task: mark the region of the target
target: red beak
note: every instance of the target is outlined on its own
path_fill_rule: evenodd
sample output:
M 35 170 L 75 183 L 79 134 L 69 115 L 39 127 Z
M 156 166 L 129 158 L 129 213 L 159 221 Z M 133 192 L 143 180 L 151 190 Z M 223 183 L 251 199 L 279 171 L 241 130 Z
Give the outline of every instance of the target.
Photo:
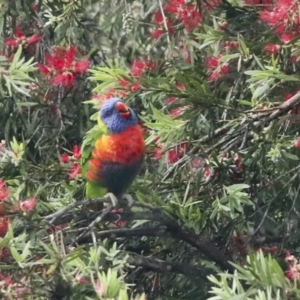
M 128 107 L 122 102 L 117 102 L 115 106 L 116 109 L 123 118 L 127 118 L 130 117 L 130 111 Z

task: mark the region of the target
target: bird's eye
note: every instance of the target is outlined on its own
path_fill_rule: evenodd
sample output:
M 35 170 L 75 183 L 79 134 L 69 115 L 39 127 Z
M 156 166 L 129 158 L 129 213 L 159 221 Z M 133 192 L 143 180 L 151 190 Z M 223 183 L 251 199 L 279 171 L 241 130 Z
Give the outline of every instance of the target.
M 112 111 L 107 111 L 106 114 L 107 118 L 108 117 L 112 115 Z

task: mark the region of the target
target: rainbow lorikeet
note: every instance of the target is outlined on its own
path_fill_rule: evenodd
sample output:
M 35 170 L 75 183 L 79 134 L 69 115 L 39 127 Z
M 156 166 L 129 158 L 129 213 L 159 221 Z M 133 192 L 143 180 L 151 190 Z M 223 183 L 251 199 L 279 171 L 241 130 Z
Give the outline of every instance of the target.
M 120 98 L 111 98 L 104 102 L 102 107 L 97 115 L 98 125 L 89 131 L 84 142 L 83 159 L 89 159 L 83 169 L 83 175 L 87 178 L 86 191 L 86 196 L 89 198 L 101 197 L 107 194 L 111 199 L 115 206 L 119 198 L 124 197 L 128 200 L 132 200 L 131 196 L 123 194 L 132 183 L 138 172 L 142 164 L 145 152 L 145 146 L 142 129 L 138 122 L 137 116 L 132 109 L 127 106 Z

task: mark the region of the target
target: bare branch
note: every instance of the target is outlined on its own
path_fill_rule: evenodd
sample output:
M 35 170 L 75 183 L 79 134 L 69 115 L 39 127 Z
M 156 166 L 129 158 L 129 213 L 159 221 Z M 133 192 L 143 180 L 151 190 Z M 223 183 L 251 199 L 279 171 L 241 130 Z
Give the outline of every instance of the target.
M 131 265 L 144 268 L 149 269 L 156 272 L 167 272 L 183 274 L 189 276 L 206 277 L 212 274 L 212 271 L 208 269 L 199 267 L 184 263 L 171 262 L 167 262 L 162 260 L 151 257 L 146 257 L 139 255 L 130 253 L 127 262 Z
M 110 198 L 108 197 L 104 197 L 100 198 L 87 200 L 79 201 L 72 203 L 60 210 L 52 214 L 45 216 L 47 217 L 43 218 L 51 224 L 55 223 L 55 222 L 58 218 L 62 216 L 67 212 L 68 212 L 74 208 L 80 206 L 85 206 L 98 204 L 108 202 L 110 202 Z
M 150 227 L 148 228 L 122 228 L 116 229 L 104 230 L 97 232 L 96 236 L 99 238 L 104 238 L 115 239 L 119 237 L 128 237 L 139 236 L 160 237 L 171 237 L 166 228 L 164 227 L 156 228 Z M 91 241 L 91 237 L 87 237 L 83 237 L 77 240 L 79 244 L 86 243 Z
M 138 218 L 145 219 L 151 219 L 159 222 L 166 227 L 166 232 L 170 234 L 170 237 L 183 240 L 199 250 L 200 252 L 213 261 L 223 270 L 234 271 L 233 267 L 229 264 L 225 255 L 212 243 L 201 235 L 195 233 L 193 230 L 188 228 L 183 225 L 179 225 L 177 220 L 162 209 L 145 203 L 134 202 L 132 207 L 138 207 L 150 210 L 147 214 L 141 214 L 141 212 L 135 213 L 117 213 L 115 216 L 117 221 L 127 219 L 133 220 Z M 93 203 L 97 203 L 110 202 L 110 198 L 102 198 L 77 202 L 71 204 L 58 212 L 45 217 L 45 221 L 51 219 L 50 223 L 53 224 L 60 218 L 64 219 L 65 214 L 69 214 L 69 211 L 74 208 L 81 205 L 87 206 Z M 107 221 L 107 219 L 112 217 L 111 208 L 110 204 L 106 209 L 103 210 L 100 216 L 94 213 L 92 218 L 90 224 L 83 228 L 77 230 L 79 231 L 83 231 L 73 243 L 78 242 L 82 243 L 88 235 L 92 225 L 101 221 Z M 112 234 L 116 234 L 119 236 L 125 236 L 131 232 L 127 230 L 111 231 L 111 230 L 99 232 L 96 234 L 103 237 L 106 236 L 108 237 Z M 73 213 L 72 219 L 70 215 L 70 219 L 79 222 L 87 221 L 87 218 L 80 218 L 80 220 L 76 220 Z M 148 231 L 147 234 L 150 236 L 159 236 L 163 233 L 159 231 L 155 234 Z M 142 231 L 135 231 L 135 234 L 142 236 L 146 233 Z
M 110 204 L 103 210 L 101 214 L 96 217 L 89 225 L 88 227 L 84 228 L 84 232 L 81 233 L 71 245 L 78 242 L 81 239 L 88 235 L 93 229 L 96 224 L 100 223 L 103 219 L 113 208 L 112 204 Z

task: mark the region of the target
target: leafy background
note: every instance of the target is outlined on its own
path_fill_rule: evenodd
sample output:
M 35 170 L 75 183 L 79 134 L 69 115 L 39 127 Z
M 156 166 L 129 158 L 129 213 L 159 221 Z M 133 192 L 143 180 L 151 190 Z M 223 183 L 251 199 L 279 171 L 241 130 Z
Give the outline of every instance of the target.
M 125 1 L 1 0 L 0 16 L 0 185 L 0 284 L 2 299 L 287 299 L 299 299 L 299 146 L 299 46 L 300 24 L 298 1 L 288 0 Z M 112 209 L 109 205 L 97 214 L 87 209 L 84 197 L 84 179 L 81 174 L 81 166 L 85 153 L 81 151 L 81 145 L 90 146 L 85 134 L 95 127 L 95 114 L 103 101 L 113 96 L 121 96 L 139 114 L 145 134 L 147 153 L 143 169 L 130 189 L 135 201 L 131 209 L 122 206 Z M 90 224 L 94 224 L 92 230 L 85 231 Z

